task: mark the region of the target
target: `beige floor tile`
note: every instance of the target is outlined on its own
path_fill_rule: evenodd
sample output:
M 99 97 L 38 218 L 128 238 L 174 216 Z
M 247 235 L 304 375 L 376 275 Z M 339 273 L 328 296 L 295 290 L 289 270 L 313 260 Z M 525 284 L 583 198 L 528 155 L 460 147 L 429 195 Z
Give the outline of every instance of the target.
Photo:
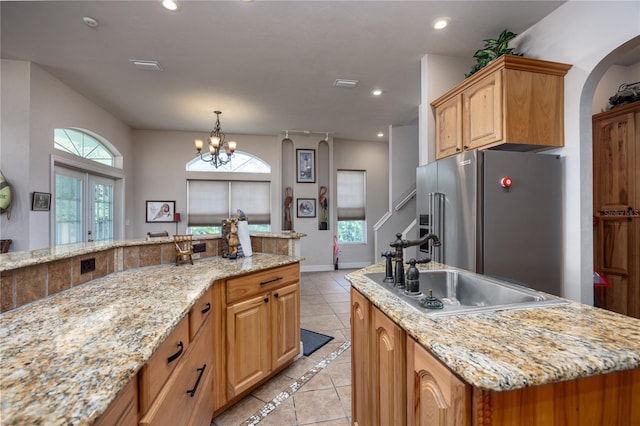
M 337 314 L 350 313 L 351 304 L 350 301 L 346 301 L 342 302 L 333 302 L 329 303 L 329 305 L 333 311 L 333 312 Z
M 259 426 L 284 426 L 297 425 L 296 412 L 292 398 L 289 398 L 283 402 L 275 409 L 259 422 Z
M 346 291 L 339 293 L 323 293 L 322 296 L 326 301 L 330 303 L 335 302 L 349 302 L 350 300 L 350 294 Z
M 344 313 L 340 314 L 336 314 L 336 315 L 343 325 L 345 327 L 350 327 L 350 314 L 348 313 Z
M 304 316 L 312 316 L 333 314 L 336 312 L 332 308 L 328 303 L 320 303 L 314 304 L 306 302 L 303 305 L 301 302 L 301 312 L 304 311 Z
M 343 426 L 347 425 L 348 426 L 350 423 L 350 419 L 346 418 L 342 419 L 330 420 L 329 421 L 321 422 L 316 422 L 312 423 L 304 424 L 304 426 Z M 302 425 L 301 422 L 300 425 Z
M 316 390 L 306 392 L 300 391 L 293 395 L 298 423 L 302 425 L 324 421 L 347 418 L 335 388 L 330 388 L 332 389 Z
M 317 362 L 306 357 L 301 357 L 281 373 L 295 380 L 299 379 L 301 376 L 317 364 Z
M 301 387 L 299 393 L 300 391 L 305 392 L 314 390 L 329 389 L 333 389 L 334 386 L 330 376 L 326 371 L 322 370 L 323 371 L 318 372 L 315 376 Z
M 262 407 L 264 406 L 264 402 L 250 395 L 249 395 L 212 420 L 212 424 L 216 426 L 236 426 L 241 423 L 252 415 Z
M 293 383 L 295 379 L 288 376 L 282 372 L 267 382 L 251 393 L 251 395 L 257 398 L 266 403 L 272 400 L 276 396 L 286 389 Z
M 330 374 L 333 382 L 336 387 L 345 386 L 351 386 L 351 363 L 333 363 L 333 362 L 327 366 L 325 370 Z
M 328 302 L 319 294 L 311 294 L 307 295 L 301 294 L 300 298 L 301 308 L 301 317 L 302 317 L 307 314 L 302 310 L 302 307 L 308 305 L 321 304 L 325 304 Z
M 343 386 L 339 387 L 335 387 L 343 407 L 348 416 L 350 416 L 352 399 L 351 386 Z
M 312 331 L 321 332 L 325 330 L 333 330 L 337 329 L 344 328 L 344 324 L 340 320 L 334 313 L 329 315 L 301 316 L 301 327 Z
M 317 363 L 325 358 L 331 353 L 338 349 L 338 347 L 344 342 L 334 342 L 335 338 L 308 356 L 308 358 L 312 359 Z

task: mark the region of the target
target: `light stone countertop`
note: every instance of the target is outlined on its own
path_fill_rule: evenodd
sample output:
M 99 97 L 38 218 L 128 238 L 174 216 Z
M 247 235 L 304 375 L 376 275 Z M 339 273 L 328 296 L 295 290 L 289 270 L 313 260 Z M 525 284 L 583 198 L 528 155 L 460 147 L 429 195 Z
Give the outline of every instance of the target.
M 212 283 L 217 280 L 301 261 L 299 257 L 256 253 L 251 257 L 232 260 L 218 257 L 196 260 L 193 265 L 163 265 L 118 272 L 23 306 L 0 315 L 0 422 L 4 425 L 32 425 L 36 424 L 77 425 L 90 424 L 107 409 L 110 403 L 133 377 Z
M 26 251 L 12 252 L 0 254 L 0 272 L 50 262 L 56 260 L 92 253 L 99 251 L 115 248 L 168 243 L 173 243 L 173 237 L 148 238 L 112 241 L 100 241 L 96 242 L 71 244 Z M 307 235 L 303 233 L 280 231 L 282 232 L 251 232 L 250 235 L 254 237 L 265 237 L 279 239 L 299 239 Z M 221 238 L 221 234 L 213 234 L 209 235 L 196 235 L 192 237 L 194 241 L 202 240 L 217 239 Z
M 553 307 L 467 314 L 433 318 L 420 312 L 364 275 L 366 273 L 386 271 L 383 262 L 346 275 L 347 280 L 376 306 L 467 383 L 482 389 L 497 391 L 509 390 L 580 378 L 640 367 L 640 320 L 575 302 Z M 443 269 L 445 265 L 433 262 L 426 265 L 420 265 L 419 269 Z

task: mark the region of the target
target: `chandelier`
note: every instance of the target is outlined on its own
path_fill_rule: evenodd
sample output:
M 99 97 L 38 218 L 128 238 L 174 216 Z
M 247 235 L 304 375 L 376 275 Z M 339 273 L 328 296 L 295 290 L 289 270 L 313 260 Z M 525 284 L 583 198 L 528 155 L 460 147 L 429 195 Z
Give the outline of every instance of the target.
M 219 116 L 222 111 L 214 111 L 217 117 L 214 129 L 210 133 L 208 140 L 209 154 L 203 154 L 202 150 L 204 146 L 204 142 L 201 138 L 194 141 L 197 152 L 196 155 L 200 157 L 200 159 L 211 164 L 216 168 L 226 164 L 230 161 L 236 148 L 237 143 L 234 141 L 225 141 L 225 134 L 221 130 Z

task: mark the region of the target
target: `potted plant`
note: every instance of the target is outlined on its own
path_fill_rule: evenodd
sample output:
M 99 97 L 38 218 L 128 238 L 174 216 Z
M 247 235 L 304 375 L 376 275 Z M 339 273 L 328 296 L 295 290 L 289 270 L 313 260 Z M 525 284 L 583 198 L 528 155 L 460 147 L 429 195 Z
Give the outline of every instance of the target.
M 518 56 L 523 56 L 523 54 L 514 52 L 513 49 L 508 47 L 508 43 L 518 35 L 505 29 L 499 36 L 497 39 L 488 39 L 484 40 L 485 44 L 484 48 L 476 51 L 473 56 L 476 60 L 476 62 L 469 73 L 465 74 L 465 79 L 486 66 L 491 62 L 502 55 L 507 54 Z

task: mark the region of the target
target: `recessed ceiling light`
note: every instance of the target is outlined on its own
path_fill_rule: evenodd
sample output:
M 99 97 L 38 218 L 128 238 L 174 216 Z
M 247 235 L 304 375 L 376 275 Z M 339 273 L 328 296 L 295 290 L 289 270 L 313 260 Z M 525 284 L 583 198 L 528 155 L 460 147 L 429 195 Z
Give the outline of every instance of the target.
M 384 137 L 384 133 L 380 132 L 376 135 L 380 138 L 383 137 Z
M 334 82 L 334 86 L 336 87 L 343 88 L 354 88 L 358 85 L 359 81 L 359 80 L 340 79 L 336 79 Z
M 380 96 L 382 94 L 382 90 L 376 89 L 371 92 L 371 94 L 374 96 Z
M 162 6 L 166 9 L 171 11 L 175 11 L 178 10 L 179 6 L 177 2 L 173 0 L 162 0 Z
M 138 69 L 146 71 L 163 71 L 162 67 L 157 61 L 151 60 L 139 60 L 131 59 L 128 61 Z
M 97 20 L 91 17 L 85 16 L 87 17 L 83 17 L 83 22 L 88 26 L 92 28 L 96 28 L 99 25 Z
M 449 20 L 449 18 L 437 18 L 433 23 L 433 28 L 437 30 L 439 30 L 443 29 L 448 26 Z

